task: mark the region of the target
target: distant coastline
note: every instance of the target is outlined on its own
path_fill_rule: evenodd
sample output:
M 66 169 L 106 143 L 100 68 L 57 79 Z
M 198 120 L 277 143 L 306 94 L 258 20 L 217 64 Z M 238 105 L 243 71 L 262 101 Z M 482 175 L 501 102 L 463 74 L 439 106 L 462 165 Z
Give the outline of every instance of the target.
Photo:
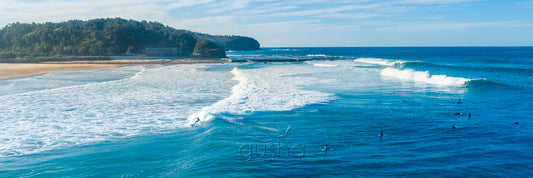
M 170 27 L 157 22 L 137 21 L 118 18 L 102 18 L 84 21 L 78 20 L 73 20 L 57 23 L 12 23 L 0 29 L 0 62 L 35 62 L 81 60 L 107 60 L 108 56 L 170 57 L 189 58 L 227 58 L 225 50 L 257 50 L 261 48 L 258 41 L 249 37 L 230 35 L 221 36 L 204 34 Z

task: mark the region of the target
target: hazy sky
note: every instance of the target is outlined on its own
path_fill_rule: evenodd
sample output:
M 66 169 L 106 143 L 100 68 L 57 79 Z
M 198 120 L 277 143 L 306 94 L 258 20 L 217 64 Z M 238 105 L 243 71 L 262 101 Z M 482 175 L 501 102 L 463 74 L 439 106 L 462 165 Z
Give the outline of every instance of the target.
M 0 27 L 13 22 L 57 22 L 74 19 L 83 20 L 106 17 L 118 17 L 137 20 L 157 21 L 176 28 L 221 35 L 243 35 L 256 38 L 262 45 L 267 47 L 280 46 L 288 47 L 299 46 L 303 47 L 312 46 L 482 46 L 533 46 L 533 0 L 300 0 L 140 0 L 0 0 Z

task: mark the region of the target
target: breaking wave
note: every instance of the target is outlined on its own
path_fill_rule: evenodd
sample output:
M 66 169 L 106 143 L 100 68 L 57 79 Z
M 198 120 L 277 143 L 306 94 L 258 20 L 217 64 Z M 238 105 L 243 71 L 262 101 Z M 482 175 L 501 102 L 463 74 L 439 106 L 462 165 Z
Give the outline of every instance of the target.
M 301 77 L 288 77 L 281 71 L 272 68 L 248 70 L 235 67 L 231 72 L 234 76 L 233 80 L 240 82 L 232 88 L 230 96 L 211 105 L 203 108 L 188 117 L 189 123 L 194 123 L 197 118 L 204 122 L 214 119 L 215 115 L 227 113 L 232 114 L 245 114 L 257 111 L 289 111 L 295 108 L 302 107 L 306 105 L 325 102 L 331 99 L 331 94 L 318 91 L 310 91 L 300 89 L 299 85 L 309 84 L 312 80 Z
M 381 73 L 382 76 L 387 77 L 399 79 L 404 81 L 415 82 L 419 82 L 432 84 L 446 86 L 464 86 L 472 79 L 468 79 L 459 77 L 453 77 L 445 75 L 432 75 L 427 71 L 417 71 L 410 69 L 402 69 L 404 70 L 389 67 L 382 70 Z
M 385 59 L 379 58 L 357 58 L 359 59 L 355 59 L 354 62 L 364 63 L 371 64 L 386 66 L 393 66 L 405 63 L 405 61 L 397 61 Z

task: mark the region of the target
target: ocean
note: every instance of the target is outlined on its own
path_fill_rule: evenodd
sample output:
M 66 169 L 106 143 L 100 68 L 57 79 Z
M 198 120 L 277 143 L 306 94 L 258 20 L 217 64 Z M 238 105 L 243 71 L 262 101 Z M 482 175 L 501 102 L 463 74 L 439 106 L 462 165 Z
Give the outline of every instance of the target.
M 0 177 L 266 177 L 287 177 L 291 176 L 320 177 L 392 176 L 435 177 L 466 176 L 533 177 L 533 47 L 352 47 L 346 48 L 267 48 L 257 51 L 228 51 L 228 57 L 238 60 L 259 60 L 264 62 L 157 65 L 139 65 L 87 70 L 57 72 L 28 77 L 0 80 Z M 296 62 L 276 62 L 276 60 L 297 60 Z

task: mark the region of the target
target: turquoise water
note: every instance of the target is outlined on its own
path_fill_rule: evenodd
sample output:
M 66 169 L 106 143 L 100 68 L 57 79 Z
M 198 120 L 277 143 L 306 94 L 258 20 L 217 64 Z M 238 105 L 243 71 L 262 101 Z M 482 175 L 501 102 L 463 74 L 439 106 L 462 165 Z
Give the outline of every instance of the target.
M 132 66 L 102 69 L 58 72 L 23 78 L 0 80 L 0 177 L 28 176 L 105 177 L 187 177 L 210 176 L 242 177 L 293 176 L 342 177 L 365 176 L 532 176 L 533 164 L 533 51 L 532 47 L 408 47 L 402 48 L 266 48 L 259 51 L 227 52 L 231 59 L 305 59 L 306 61 L 290 63 L 277 62 Z

